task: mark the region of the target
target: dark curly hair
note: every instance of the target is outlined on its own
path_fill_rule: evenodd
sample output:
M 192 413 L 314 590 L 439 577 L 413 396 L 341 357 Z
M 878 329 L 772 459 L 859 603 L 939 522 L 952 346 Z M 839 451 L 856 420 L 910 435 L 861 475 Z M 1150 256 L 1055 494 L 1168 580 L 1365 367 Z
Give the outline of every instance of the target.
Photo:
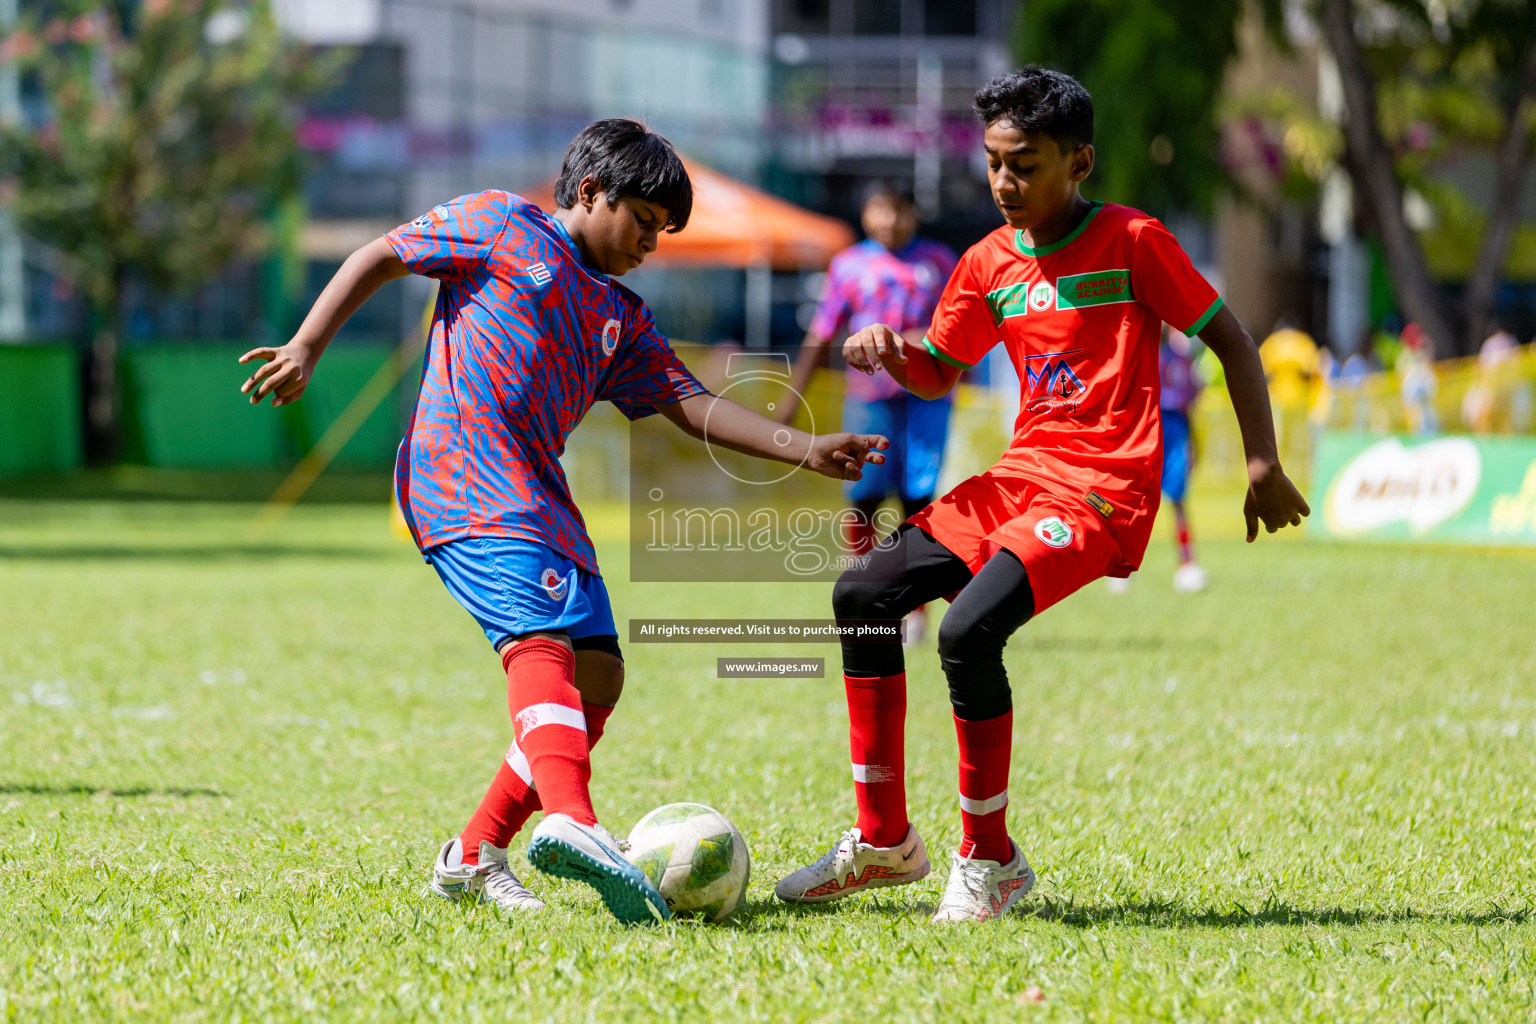
M 682 231 L 690 218 L 694 192 L 683 162 L 667 139 L 637 120 L 622 118 L 598 120 L 581 131 L 567 147 L 553 194 L 558 208 L 569 209 L 575 205 L 579 183 L 588 175 L 600 182 L 610 207 L 627 195 L 652 202 L 668 210 L 667 232 Z
M 1069 75 L 1037 65 L 1030 65 L 994 79 L 976 92 L 973 106 L 977 115 L 987 126 L 1003 121 L 1026 133 L 1047 135 L 1054 139 L 1064 154 L 1093 142 L 1094 116 L 1092 99 L 1082 85 Z

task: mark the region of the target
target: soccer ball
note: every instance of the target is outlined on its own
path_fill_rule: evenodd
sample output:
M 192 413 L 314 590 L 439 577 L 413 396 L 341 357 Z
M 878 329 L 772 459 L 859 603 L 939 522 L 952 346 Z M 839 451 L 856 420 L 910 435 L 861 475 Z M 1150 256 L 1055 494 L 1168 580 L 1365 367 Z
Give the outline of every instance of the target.
M 698 915 L 711 922 L 721 922 L 737 908 L 746 892 L 750 871 L 749 850 L 740 832 L 719 811 L 697 803 L 671 803 L 652 810 L 635 825 L 628 838 L 627 857 L 648 876 L 676 915 Z

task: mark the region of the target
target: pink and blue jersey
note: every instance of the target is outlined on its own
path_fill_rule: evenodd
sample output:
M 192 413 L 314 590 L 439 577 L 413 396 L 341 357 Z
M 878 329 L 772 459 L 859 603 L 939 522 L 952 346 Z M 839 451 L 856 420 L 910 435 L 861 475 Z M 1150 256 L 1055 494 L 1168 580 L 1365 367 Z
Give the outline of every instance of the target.
M 1165 342 L 1159 347 L 1160 409 L 1174 410 L 1188 415 L 1203 387 L 1193 361 L 1189 356 L 1178 352 Z
M 927 330 L 939 299 L 958 261 L 950 247 L 931 239 L 917 238 L 893 253 L 871 239 L 860 242 L 839 253 L 831 263 L 810 332 L 822 338 L 836 339 L 840 334 L 856 332 L 873 323 L 883 323 L 899 331 Z M 881 368 L 873 375 L 846 373 L 846 395 L 851 400 L 868 401 L 890 398 L 906 392 Z
M 507 192 L 491 191 L 459 197 L 385 236 L 410 271 L 442 282 L 428 337 L 419 398 L 397 458 L 396 492 L 415 540 L 422 550 L 467 537 L 507 537 L 531 541 L 560 552 L 588 572 L 598 573 L 594 549 L 559 462 L 569 435 L 596 401 L 610 401 L 632 420 L 649 415 L 658 407 L 707 391 L 678 360 L 639 296 L 585 265 L 564 226 L 529 202 Z

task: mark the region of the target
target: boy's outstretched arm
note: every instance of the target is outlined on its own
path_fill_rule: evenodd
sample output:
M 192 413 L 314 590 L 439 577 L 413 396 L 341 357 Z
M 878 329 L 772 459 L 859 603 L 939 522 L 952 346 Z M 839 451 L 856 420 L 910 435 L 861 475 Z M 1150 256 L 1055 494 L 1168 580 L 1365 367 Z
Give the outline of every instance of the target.
M 317 362 L 326 347 L 346 320 L 384 284 L 408 275 L 409 271 L 386 239 L 381 237 L 354 252 L 344 263 L 322 292 L 292 340 L 282 347 L 264 347 L 251 350 L 240 358 L 241 365 L 257 359 L 265 361 L 242 386 L 241 393 L 250 394 L 251 404 L 257 404 L 270 392 L 274 407 L 297 401 L 307 386 Z
M 835 479 L 859 480 L 866 462 L 882 464 L 886 457 L 880 451 L 889 447 L 889 442 L 884 436 L 845 433 L 813 434 L 777 423 L 729 400 L 705 392 L 679 401 L 658 406 L 659 412 L 683 431 L 710 444 L 766 459 L 794 464 Z
M 923 346 L 921 333 L 913 332 L 905 335 L 884 324 L 872 324 L 849 337 L 844 344 L 844 357 L 850 368 L 872 375 L 877 364 L 884 367 L 894 380 L 909 392 L 926 400 L 933 400 L 948 394 L 958 380 L 962 371 L 959 367 L 938 360 Z
M 1299 526 L 1302 517 L 1310 515 L 1309 505 L 1284 473 L 1280 466 L 1267 387 L 1257 348 L 1249 335 L 1229 309 L 1223 306 L 1198 336 L 1221 361 L 1243 442 L 1250 484 L 1244 506 L 1248 542 L 1256 539 L 1260 521 L 1271 534 L 1287 525 Z

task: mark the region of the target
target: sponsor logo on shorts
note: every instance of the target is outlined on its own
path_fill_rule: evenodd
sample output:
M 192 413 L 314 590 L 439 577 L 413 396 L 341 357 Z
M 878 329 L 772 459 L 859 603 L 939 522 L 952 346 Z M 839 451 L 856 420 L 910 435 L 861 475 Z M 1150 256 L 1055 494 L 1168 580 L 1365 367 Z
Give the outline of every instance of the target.
M 550 598 L 557 601 L 563 600 L 567 590 L 568 579 L 560 575 L 552 568 L 546 568 L 541 574 L 540 583 Z
M 601 339 L 604 355 L 611 356 L 617 348 L 621 327 L 620 323 L 614 319 L 608 319 L 603 327 Z
M 1030 309 L 1037 312 L 1044 311 L 1051 307 L 1056 297 L 1056 291 L 1050 282 L 1042 281 L 1033 286 L 1030 290 L 1028 300 Z
M 1113 505 L 1095 491 L 1090 490 L 1086 496 L 1087 503 L 1106 519 L 1111 518 L 1115 510 Z
M 546 264 L 542 262 L 537 262 L 528 266 L 527 271 L 536 286 L 541 286 L 546 284 L 551 280 L 552 276 Z
M 1072 542 L 1073 532 L 1070 526 L 1057 516 L 1052 516 L 1039 520 L 1033 530 L 1038 539 L 1050 547 L 1059 549 L 1067 547 Z

